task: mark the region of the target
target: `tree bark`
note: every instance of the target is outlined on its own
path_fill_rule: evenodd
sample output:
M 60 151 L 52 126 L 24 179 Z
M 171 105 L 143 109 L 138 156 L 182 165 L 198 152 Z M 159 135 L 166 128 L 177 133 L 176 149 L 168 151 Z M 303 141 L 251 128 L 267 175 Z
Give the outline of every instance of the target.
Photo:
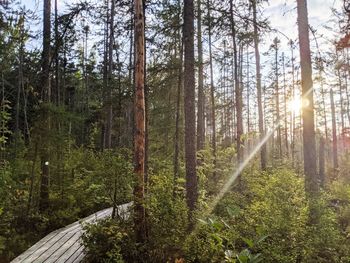
M 259 48 L 259 36 L 257 22 L 257 10 L 256 1 L 258 0 L 252 0 L 253 15 L 254 37 L 255 61 L 256 59 L 256 81 L 257 95 L 259 126 L 259 130 L 260 140 L 263 140 L 265 134 L 264 127 L 264 120 L 263 111 L 262 98 L 261 75 L 260 55 Z M 266 144 L 265 144 L 261 146 L 260 157 L 260 161 L 262 170 L 266 170 L 267 161 Z
M 330 92 L 331 105 L 332 123 L 332 127 L 333 145 L 333 167 L 335 171 L 338 167 L 338 156 L 337 137 L 337 133 L 336 120 L 335 111 L 335 107 L 333 91 L 332 88 Z
M 283 83 L 284 101 L 284 137 L 285 143 L 286 157 L 289 158 L 289 150 L 288 131 L 288 121 L 287 116 L 288 118 L 287 109 L 287 100 L 288 102 L 287 93 L 286 75 L 285 70 L 285 60 L 284 53 L 282 53 L 282 63 L 283 79 Z
M 280 41 L 276 38 L 274 39 L 275 59 L 275 100 L 276 120 L 276 124 L 278 125 L 277 130 L 277 138 L 278 152 L 279 158 L 282 158 L 283 151 L 282 150 L 281 128 L 280 121 L 280 110 L 279 91 L 279 75 L 278 56 L 278 49 L 279 49 L 278 45 Z
M 209 48 L 209 55 L 210 77 L 210 89 L 211 109 L 211 113 L 212 135 L 212 142 L 213 166 L 213 176 L 215 179 L 216 173 L 216 161 L 217 163 L 216 156 L 216 127 L 215 96 L 215 92 L 213 70 L 212 46 L 212 42 L 211 38 L 212 34 L 211 30 L 211 21 L 210 4 L 210 0 L 207 0 L 208 18 L 209 22 L 208 23 L 208 36 L 209 40 L 208 44 Z
M 43 40 L 42 63 L 42 88 L 43 86 L 42 97 L 44 102 L 49 103 L 51 102 L 51 94 L 50 77 L 50 73 L 51 51 L 50 43 L 51 35 L 51 24 L 50 20 L 51 12 L 51 0 L 44 0 L 43 19 Z
M 315 127 L 314 120 L 314 112 L 313 89 L 310 45 L 309 36 L 309 29 L 306 0 L 297 0 L 298 25 L 299 43 L 301 66 L 301 73 L 302 95 L 304 102 L 302 113 L 303 127 L 303 144 L 304 162 L 305 184 L 307 193 L 312 197 L 318 192 L 317 172 L 316 163 Z M 310 210 L 311 222 L 315 222 L 315 211 Z
M 186 164 L 185 162 L 186 174 L 186 198 L 189 211 L 189 218 L 192 226 L 194 224 L 193 211 L 195 210 L 198 196 L 198 192 L 196 168 L 196 147 L 195 103 L 195 83 L 194 60 L 194 7 L 193 0 L 184 0 L 184 34 L 183 32 L 184 40 L 184 97 L 185 119 L 185 156 Z
M 178 78 L 177 87 L 176 103 L 175 124 L 174 149 L 174 169 L 173 196 L 175 196 L 176 189 L 176 185 L 179 174 L 179 169 L 180 163 L 179 165 L 180 145 L 180 125 L 181 103 L 181 97 L 183 86 L 183 40 L 181 30 L 180 28 L 177 36 L 178 40 L 179 56 L 179 62 L 178 73 L 177 80 Z M 181 14 L 179 11 L 179 15 L 178 20 L 180 24 L 181 22 Z M 181 7 L 181 0 L 179 0 L 179 7 Z M 197 138 L 197 144 L 198 142 L 198 136 Z
M 295 118 L 296 120 L 295 111 L 293 110 L 291 110 L 291 144 L 292 164 L 293 168 L 295 164 L 295 138 L 296 136 L 295 131 L 296 133 L 295 124 Z M 291 40 L 289 44 L 290 44 L 291 50 L 291 63 L 292 71 L 291 69 L 292 77 L 292 98 L 294 101 L 295 97 L 295 69 L 294 60 L 295 62 L 294 53 L 294 42 Z
M 104 31 L 104 43 L 103 64 L 103 90 L 102 94 L 103 100 L 102 120 L 101 131 L 101 148 L 102 152 L 106 147 L 106 137 L 107 133 L 106 130 L 107 122 L 106 124 L 107 116 L 107 110 L 108 104 L 107 100 L 108 78 L 108 60 L 109 38 L 109 31 L 108 27 L 109 17 L 109 0 L 105 0 L 106 8 L 106 21 Z
M 321 136 L 320 138 L 319 145 L 319 176 L 320 186 L 323 188 L 325 185 L 325 142 L 324 137 Z
M 236 112 L 236 132 L 237 163 L 240 164 L 242 160 L 243 156 L 242 138 L 243 132 L 243 127 L 242 104 L 242 94 L 238 76 L 238 56 L 236 38 L 236 27 L 233 14 L 233 0 L 230 0 L 230 21 L 233 46 L 234 71 L 235 100 Z
M 144 243 L 146 236 L 144 198 L 144 183 L 145 161 L 145 78 L 144 80 L 145 74 L 144 70 L 145 62 L 145 50 L 144 13 L 142 0 L 135 0 L 134 2 L 135 16 L 134 18 L 135 24 L 135 96 L 134 108 L 135 122 L 134 146 L 135 162 L 134 170 L 136 177 L 134 191 L 134 209 L 135 213 L 134 218 L 135 230 L 136 238 L 139 243 Z
M 58 25 L 59 27 L 58 20 L 58 5 L 57 0 L 55 0 L 55 4 L 54 8 L 55 12 L 55 22 L 54 26 L 55 34 L 55 47 L 56 51 L 55 60 L 55 97 L 56 105 L 59 106 L 60 104 L 60 99 L 59 72 L 59 40 Z
M 205 137 L 205 117 L 204 113 L 205 109 L 205 97 L 204 93 L 203 60 L 203 54 L 202 31 L 202 17 L 201 4 L 201 0 L 197 0 L 197 31 L 198 53 L 198 99 L 197 122 L 197 151 L 204 149 Z
M 109 35 L 108 56 L 108 72 L 107 105 L 107 112 L 106 125 L 105 130 L 106 128 L 105 147 L 110 150 L 111 146 L 112 138 L 112 125 L 113 113 L 112 96 L 113 74 L 113 57 L 114 35 L 114 28 L 115 6 L 115 0 L 111 0 L 110 21 Z
M 43 115 L 43 129 L 42 133 L 44 138 L 42 138 L 43 144 L 40 155 L 41 165 L 40 193 L 39 196 L 39 208 L 41 212 L 47 209 L 49 204 L 49 161 L 48 138 L 47 134 L 49 133 L 50 129 L 50 122 L 49 109 L 45 107 L 42 111 Z M 43 26 L 43 40 L 42 63 L 42 69 L 43 99 L 44 102 L 49 104 L 51 101 L 50 73 L 50 63 L 51 57 L 50 53 L 51 25 L 50 19 L 51 11 L 51 0 L 44 0 L 44 4 L 43 17 L 44 21 Z

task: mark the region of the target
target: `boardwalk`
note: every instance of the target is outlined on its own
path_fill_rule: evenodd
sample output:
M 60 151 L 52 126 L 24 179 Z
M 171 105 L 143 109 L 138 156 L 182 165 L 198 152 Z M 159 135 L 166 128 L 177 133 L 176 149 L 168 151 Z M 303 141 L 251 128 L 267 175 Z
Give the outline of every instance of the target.
M 51 233 L 39 241 L 26 251 L 13 260 L 12 263 L 29 263 L 33 262 L 38 263 L 64 263 L 62 262 L 72 263 L 81 262 L 85 255 L 84 251 L 84 247 L 81 243 L 81 237 L 83 232 L 81 223 L 92 223 L 110 216 L 112 212 L 112 208 L 107 208 L 91 215 L 83 219 Z M 118 206 L 119 215 L 125 215 L 131 203 Z

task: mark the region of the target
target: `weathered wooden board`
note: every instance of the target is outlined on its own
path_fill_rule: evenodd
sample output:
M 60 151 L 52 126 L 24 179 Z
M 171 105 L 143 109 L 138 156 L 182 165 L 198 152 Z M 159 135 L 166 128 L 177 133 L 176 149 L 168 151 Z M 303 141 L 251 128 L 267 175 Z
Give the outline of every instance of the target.
M 112 208 L 108 208 L 97 212 L 79 221 L 73 223 L 63 228 L 54 231 L 39 241 L 26 251 L 13 260 L 12 263 L 61 263 L 65 262 L 74 263 L 81 262 L 85 256 L 84 247 L 81 242 L 81 237 L 83 233 L 82 224 L 92 223 L 110 216 L 112 212 Z M 128 209 L 132 203 L 129 203 L 118 206 L 118 211 L 120 215 L 127 216 Z

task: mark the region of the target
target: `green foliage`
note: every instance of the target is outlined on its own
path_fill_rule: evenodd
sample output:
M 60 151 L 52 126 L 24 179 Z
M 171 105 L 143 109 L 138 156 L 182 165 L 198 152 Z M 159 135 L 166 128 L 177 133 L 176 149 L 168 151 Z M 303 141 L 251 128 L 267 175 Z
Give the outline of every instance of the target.
M 146 208 L 147 206 L 149 229 L 149 241 L 147 249 L 151 259 L 153 259 L 157 262 L 165 262 L 174 256 L 181 254 L 182 246 L 186 235 L 187 227 L 187 208 L 184 197 L 184 193 L 174 193 L 173 173 L 165 172 L 159 174 L 152 174 L 150 177 L 150 185 L 149 190 L 150 196 Z
M 10 110 L 11 108 L 9 103 L 11 103 L 8 101 L 3 99 L 1 104 L 0 115 L 0 151 L 6 150 L 5 149 L 5 145 L 8 140 L 9 136 L 11 133 L 11 132 L 8 127 L 8 123 L 11 119 L 11 115 Z
M 59 150 L 50 156 L 50 190 L 49 209 L 43 213 L 39 213 L 37 208 L 40 177 L 40 163 L 38 153 L 35 149 L 36 139 L 35 137 L 30 148 L 17 144 L 16 157 L 2 164 L 0 168 L 0 207 L 3 212 L 0 215 L 0 258 L 6 262 L 26 249 L 49 232 L 64 226 L 104 208 L 109 207 L 115 202 L 118 204 L 130 201 L 132 190 L 132 171 L 130 154 L 125 150 L 97 153 L 89 149 L 72 147 L 68 137 L 62 136 L 62 130 L 61 137 L 53 135 L 49 148 Z M 32 173 L 34 176 L 32 201 L 28 204 Z M 14 152 L 15 144 L 9 144 L 9 153 Z
M 298 253 L 302 250 L 305 233 L 305 227 L 308 218 L 307 203 L 304 191 L 304 186 L 302 178 L 296 176 L 294 173 L 287 170 L 277 170 L 268 174 L 264 174 L 255 173 L 254 176 L 247 176 L 246 181 L 248 191 L 253 194 L 250 204 L 246 207 L 242 213 L 244 220 L 243 231 L 248 235 L 251 233 L 258 232 L 269 235 L 268 243 L 262 247 L 263 253 L 265 259 L 271 259 L 271 262 L 289 262 L 294 261 L 299 257 Z
M 327 194 L 321 194 L 316 204 L 320 213 L 319 222 L 311 227 L 308 222 L 309 210 L 309 203 L 305 196 L 303 179 L 288 169 L 278 169 L 263 173 L 251 169 L 242 177 L 243 191 L 239 192 L 233 191 L 227 194 L 215 209 L 215 215 L 205 220 L 200 220 L 200 224 L 194 233 L 190 235 L 185 246 L 186 258 L 189 262 L 318 262 L 348 262 L 349 246 L 346 230 L 348 226 L 347 212 L 349 208 L 349 185 L 338 183 L 332 186 L 332 191 Z M 331 205 L 336 195 L 336 208 Z
M 128 257 L 123 257 L 122 250 L 131 252 L 135 250 L 135 242 L 132 241 L 130 229 L 127 228 L 125 222 L 117 221 L 110 219 L 106 219 L 101 221 L 97 224 L 89 224 L 84 226 L 85 233 L 82 238 L 84 244 L 88 251 L 88 260 L 91 262 L 99 262 L 104 263 L 111 262 L 120 263 L 127 262 Z
M 96 225 L 89 225 L 86 229 L 87 231 L 84 237 L 84 243 L 88 250 L 88 254 L 92 261 L 90 262 L 124 262 L 119 260 L 125 260 L 125 262 L 140 262 L 141 257 L 143 262 L 172 262 L 174 258 L 181 257 L 183 242 L 186 236 L 187 226 L 187 210 L 183 194 L 173 196 L 173 179 L 171 173 L 163 173 L 161 174 L 153 174 L 150 177 L 150 185 L 148 189 L 151 197 L 147 201 L 148 242 L 141 247 L 135 243 L 133 230 L 131 221 L 132 217 L 129 218 L 127 222 L 122 221 L 110 220 L 103 221 Z

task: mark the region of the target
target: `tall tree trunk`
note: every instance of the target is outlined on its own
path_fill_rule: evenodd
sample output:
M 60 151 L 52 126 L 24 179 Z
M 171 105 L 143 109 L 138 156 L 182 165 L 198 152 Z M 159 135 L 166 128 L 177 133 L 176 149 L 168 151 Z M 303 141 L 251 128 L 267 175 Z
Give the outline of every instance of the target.
M 59 46 L 58 19 L 58 7 L 57 0 L 55 0 L 55 5 L 54 9 L 55 13 L 55 22 L 54 26 L 55 32 L 55 47 L 56 51 L 55 60 L 55 97 L 56 105 L 59 106 L 60 104 L 60 95 L 59 76 Z
M 322 100 L 323 112 L 324 128 L 326 143 L 328 140 L 328 126 L 327 115 L 326 104 L 325 95 L 326 91 L 324 89 L 324 83 L 322 78 L 321 69 L 320 72 L 320 80 L 321 92 Z
M 340 109 L 341 125 L 341 129 L 340 133 L 342 133 L 343 132 L 345 127 L 344 118 L 344 105 L 342 93 L 343 86 L 341 72 L 340 67 L 337 68 L 338 82 L 339 87 L 340 105 Z M 339 58 L 337 54 L 337 61 L 339 61 Z
M 346 110 L 348 121 L 349 127 L 350 125 L 350 106 L 349 95 L 348 84 L 348 80 L 347 71 L 345 71 L 344 74 L 344 82 L 345 86 L 344 84 L 346 99 Z
M 235 94 L 236 117 L 236 122 L 237 120 L 236 126 L 237 126 L 236 130 L 237 150 L 237 163 L 240 164 L 242 160 L 243 156 L 242 138 L 243 132 L 243 124 L 242 101 L 242 94 L 238 76 L 238 56 L 236 38 L 236 27 L 234 18 L 233 13 L 233 0 L 230 0 L 230 21 L 231 31 L 233 44 L 234 72 Z
M 24 47 L 24 41 L 23 36 L 24 32 L 24 18 L 23 13 L 20 18 L 19 26 L 20 33 L 20 37 L 19 58 L 18 79 L 18 80 L 16 104 L 15 119 L 15 151 L 17 154 L 17 143 L 19 139 L 20 133 L 19 121 L 20 113 L 20 104 L 21 92 L 24 88 L 23 89 L 24 84 L 23 73 L 23 67 Z M 23 92 L 23 97 L 25 97 L 25 95 Z
M 131 13 L 130 22 L 131 28 L 130 28 L 129 51 L 129 58 L 128 75 L 128 79 L 131 86 L 133 83 L 133 55 L 134 37 L 134 29 L 133 25 L 134 21 L 134 12 L 133 10 L 134 0 L 132 0 Z
M 246 108 L 247 112 L 247 133 L 249 137 L 248 139 L 247 146 L 247 152 L 250 153 L 250 143 L 252 139 L 250 136 L 251 129 L 250 128 L 251 125 L 250 120 L 250 72 L 249 53 L 249 45 L 247 45 L 246 56 L 246 67 L 247 65 L 246 72 L 246 76 L 247 80 L 246 84 L 247 90 L 246 92 L 247 100 Z
M 319 146 L 319 176 L 320 186 L 323 187 L 325 186 L 325 141 L 323 136 L 320 137 Z
M 338 156 L 337 137 L 337 133 L 336 120 L 335 107 L 333 91 L 331 88 L 330 94 L 331 104 L 332 122 L 332 127 L 333 145 L 333 167 L 335 171 L 338 167 Z
M 147 59 L 146 55 L 145 55 L 144 59 L 144 81 L 145 89 L 144 87 L 145 93 L 144 91 L 145 99 L 145 159 L 145 163 L 144 167 L 145 171 L 144 170 L 145 190 L 145 194 L 149 193 L 148 192 L 148 179 L 149 181 L 148 174 L 148 167 L 149 147 L 149 132 L 148 128 L 149 124 L 149 110 L 148 106 L 149 100 L 149 88 L 146 81 L 146 65 L 147 67 L 146 59 Z M 146 0 L 143 0 L 143 12 L 145 15 L 146 7 Z M 146 28 L 146 18 L 144 14 L 143 18 L 144 20 L 144 28 Z M 144 55 L 145 53 L 146 54 L 146 41 L 145 39 L 144 50 Z M 147 219 L 148 215 L 146 210 L 146 227 L 147 225 Z
M 176 189 L 176 185 L 179 174 L 179 166 L 180 144 L 180 125 L 181 103 L 181 97 L 183 86 L 183 41 L 181 29 L 179 29 L 178 36 L 177 35 L 178 41 L 178 46 L 176 46 L 176 49 L 179 48 L 179 56 L 178 61 L 179 59 L 178 74 L 177 78 L 178 80 L 177 85 L 176 106 L 175 125 L 174 148 L 174 177 L 173 196 L 175 196 Z M 180 24 L 181 22 L 181 14 L 179 11 L 179 15 L 178 20 Z M 180 8 L 181 4 L 181 0 L 178 0 L 179 6 Z M 197 144 L 198 142 L 198 136 L 197 138 Z
M 135 0 L 135 18 L 134 16 L 135 25 L 135 98 L 134 112 L 135 124 L 134 142 L 135 146 L 134 150 L 135 158 L 135 165 L 134 170 L 136 177 L 134 191 L 134 210 L 135 212 L 134 219 L 136 238 L 139 243 L 144 243 L 146 236 L 145 216 L 144 197 L 144 183 L 145 161 L 145 78 L 145 74 L 144 70 L 145 62 L 145 37 L 143 0 Z
M 209 50 L 209 55 L 210 77 L 210 87 L 211 109 L 211 113 L 212 135 L 212 142 L 213 164 L 213 175 L 215 179 L 216 173 L 216 142 L 216 125 L 215 104 L 215 92 L 213 70 L 212 46 L 212 42 L 211 38 L 212 34 L 211 30 L 211 19 L 210 4 L 210 0 L 207 0 L 208 18 L 209 21 L 208 26 L 208 30 L 209 44 L 208 42 Z
M 120 57 L 119 50 L 117 50 L 116 54 L 117 58 L 117 62 L 116 60 L 118 73 L 117 84 L 118 97 L 117 101 L 116 118 L 117 118 L 116 125 L 116 133 L 117 131 L 116 140 L 116 146 L 118 147 L 122 147 L 127 145 L 122 145 L 122 141 L 121 139 L 123 134 L 122 129 L 121 121 L 122 115 L 122 68 L 122 64 L 120 61 Z
M 259 130 L 260 140 L 262 140 L 265 134 L 264 129 L 264 121 L 263 110 L 262 99 L 261 76 L 260 56 L 259 47 L 259 37 L 257 21 L 257 8 L 256 4 L 257 0 L 252 0 L 253 15 L 254 37 L 255 61 L 256 59 L 256 79 L 257 97 L 259 125 Z M 261 147 L 260 155 L 261 169 L 266 170 L 267 161 L 266 144 L 265 144 Z
M 280 121 L 280 110 L 279 91 L 279 75 L 278 56 L 278 52 L 279 48 L 278 45 L 280 41 L 276 38 L 274 39 L 275 57 L 275 101 L 276 121 L 277 126 L 278 124 L 277 131 L 277 140 L 278 152 L 279 158 L 282 158 L 283 151 L 282 150 L 281 128 Z
M 224 140 L 230 143 L 231 132 L 230 117 L 229 92 L 229 89 L 227 83 L 227 78 L 228 74 L 227 69 L 228 69 L 227 64 L 227 55 L 226 40 L 224 40 L 223 43 L 224 47 L 223 54 L 223 66 L 222 87 L 224 91 L 224 96 L 223 100 L 224 104 Z
M 201 0 L 197 0 L 197 31 L 198 53 L 198 99 L 197 122 L 197 151 L 204 149 L 205 137 L 205 117 L 204 113 L 205 109 L 205 101 L 204 88 L 203 65 L 203 55 L 202 32 L 202 17 L 201 4 Z
M 306 191 L 312 199 L 318 191 L 319 187 L 318 186 L 316 162 L 316 150 L 315 135 L 314 112 L 313 90 L 312 73 L 311 57 L 309 35 L 309 27 L 306 0 L 297 0 L 298 25 L 299 43 L 301 66 L 301 73 L 302 95 L 303 100 L 308 101 L 304 105 L 302 112 L 303 126 L 303 143 L 304 163 L 305 183 Z M 311 206 L 310 211 L 310 222 L 315 223 L 317 219 L 317 213 Z
M 106 10 L 106 18 L 104 32 L 104 43 L 103 64 L 103 95 L 102 93 L 103 101 L 103 119 L 101 127 L 101 150 L 107 149 L 106 148 L 106 142 L 107 130 L 106 132 L 107 124 L 107 111 L 108 103 L 107 99 L 108 85 L 108 60 L 109 38 L 109 31 L 108 27 L 109 19 L 109 0 L 105 0 Z
M 295 144 L 296 130 L 295 126 L 296 120 L 295 111 L 293 110 L 291 110 L 291 147 L 292 161 L 292 165 L 294 168 L 295 160 Z M 289 44 L 290 44 L 291 50 L 291 63 L 292 71 L 291 69 L 292 77 L 292 93 L 291 91 L 292 96 L 292 100 L 296 99 L 295 98 L 295 69 L 294 60 L 295 62 L 294 53 L 294 42 L 291 40 Z
M 107 109 L 106 130 L 106 139 L 105 146 L 108 150 L 109 149 L 111 148 L 112 136 L 112 125 L 113 113 L 112 96 L 113 74 L 113 58 L 114 36 L 114 27 L 115 5 L 115 0 L 111 0 L 110 22 L 109 27 L 110 25 L 109 32 L 109 36 L 108 57 L 108 78 L 107 99 Z
M 288 102 L 287 93 L 286 75 L 285 70 L 285 60 L 284 53 L 282 53 L 282 63 L 283 79 L 283 83 L 284 101 L 284 135 L 286 154 L 287 158 L 289 158 L 289 151 L 288 132 L 288 121 L 287 116 L 288 118 L 287 109 L 287 100 Z
M 195 105 L 195 83 L 194 60 L 194 7 L 193 0 L 184 0 L 184 26 L 183 30 L 184 44 L 184 97 L 185 119 L 185 154 L 186 164 L 185 162 L 186 170 L 186 198 L 189 211 L 189 218 L 192 225 L 194 224 L 193 211 L 195 210 L 198 196 L 198 192 L 196 168 L 196 145 Z
M 42 63 L 42 85 L 43 91 L 42 93 L 44 102 L 49 103 L 51 102 L 51 95 L 50 74 L 51 52 L 50 42 L 51 36 L 51 24 L 50 20 L 51 12 L 51 0 L 44 0 L 43 5 L 44 3 L 43 16 L 43 40 Z
M 42 63 L 42 74 L 43 96 L 43 100 L 46 104 L 51 102 L 50 71 L 50 63 L 51 57 L 50 53 L 51 25 L 50 19 L 51 11 L 51 0 L 44 0 L 44 11 L 43 17 L 44 21 L 43 26 L 43 40 Z M 40 211 L 43 211 L 47 209 L 49 204 L 49 157 L 48 140 L 47 135 L 50 131 L 50 122 L 49 109 L 47 108 L 42 109 L 43 115 L 43 127 L 44 131 L 42 133 L 45 138 L 41 138 L 43 143 L 40 156 L 41 162 L 41 177 L 40 184 L 39 207 Z

